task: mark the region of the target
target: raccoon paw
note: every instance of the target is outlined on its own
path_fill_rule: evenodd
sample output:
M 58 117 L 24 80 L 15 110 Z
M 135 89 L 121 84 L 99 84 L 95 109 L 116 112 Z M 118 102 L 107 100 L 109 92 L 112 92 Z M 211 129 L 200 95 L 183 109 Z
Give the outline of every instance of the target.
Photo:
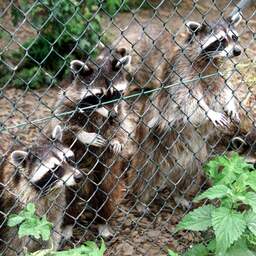
M 173 198 L 176 204 L 181 206 L 184 211 L 186 211 L 190 209 L 191 209 L 192 205 L 192 203 L 188 201 L 188 200 L 183 197 L 179 196 L 176 196 Z
M 136 205 L 136 209 L 140 215 L 144 216 L 148 216 L 150 215 L 150 211 L 149 207 L 141 203 L 140 203 Z
M 235 105 L 231 100 L 225 107 L 225 111 L 227 112 L 228 116 L 232 117 L 230 118 L 237 122 L 239 123 L 240 121 L 240 119 L 238 111 Z
M 62 235 L 64 239 L 64 240 L 68 240 L 72 237 L 73 233 L 73 226 L 71 225 L 67 225 L 63 228 L 62 233 Z
M 108 239 L 113 237 L 114 236 L 114 232 L 111 227 L 107 224 L 102 224 L 98 226 L 98 229 L 99 235 L 105 239 Z
M 211 110 L 209 110 L 208 113 L 207 112 L 209 118 L 216 127 L 220 126 L 225 127 L 223 126 L 227 127 L 229 126 L 229 122 L 227 118 L 224 114 Z
M 114 153 L 114 154 L 118 154 L 122 151 L 123 147 L 123 143 L 122 145 L 118 140 L 115 139 L 110 142 L 110 143 L 112 150 Z
M 93 146 L 98 147 L 102 147 L 106 145 L 107 144 L 107 140 L 102 137 L 101 135 L 97 134 L 97 135 L 94 140 L 92 144 Z

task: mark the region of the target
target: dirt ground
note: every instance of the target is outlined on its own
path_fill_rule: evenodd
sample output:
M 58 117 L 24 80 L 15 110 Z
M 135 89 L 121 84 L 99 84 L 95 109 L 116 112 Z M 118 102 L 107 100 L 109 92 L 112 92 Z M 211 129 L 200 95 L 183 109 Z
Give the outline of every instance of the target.
M 138 216 L 135 209 L 129 210 L 131 205 L 128 202 L 121 207 L 120 213 L 113 221 L 115 232 L 114 238 L 107 242 L 107 256 L 113 255 L 118 255 L 127 256 L 132 255 L 143 256 L 141 255 L 158 256 L 167 255 L 166 249 L 171 248 L 178 251 L 182 251 L 193 243 L 197 242 L 204 238 L 205 234 L 196 233 L 180 232 L 174 235 L 174 230 L 175 226 L 184 213 L 176 206 L 171 203 L 163 207 L 160 203 L 155 205 L 150 216 Z M 3 129 L 0 135 L 1 142 L 0 147 L 2 153 L 6 152 L 12 143 L 20 144 L 25 146 L 36 140 L 39 133 L 43 132 L 49 121 L 55 104 L 57 95 L 63 86 L 62 84 L 49 88 L 43 88 L 32 92 L 29 88 L 25 91 L 13 88 L 11 84 L 9 84 L 0 90 L 0 124 Z M 165 23 L 167 28 L 180 40 L 183 38 L 185 29 L 183 25 L 184 19 L 200 21 L 202 16 L 207 20 L 213 20 L 220 17 L 220 13 L 217 8 L 223 9 L 229 1 L 217 1 L 218 5 L 214 7 L 211 0 L 204 1 L 200 0 L 192 4 L 192 1 L 184 1 L 175 8 L 168 1 L 155 10 L 135 10 L 134 13 L 122 13 L 112 20 L 106 17 L 104 19 L 104 25 L 105 33 L 111 38 L 115 38 L 120 35 L 120 31 L 126 29 L 131 22 L 139 24 L 150 22 L 160 22 Z M 242 122 L 241 126 L 243 130 L 249 131 L 256 116 L 256 80 L 255 76 L 256 72 L 256 46 L 253 34 L 256 30 L 256 18 L 251 16 L 256 6 L 252 6 L 244 12 L 244 20 L 238 28 L 240 36 L 240 43 L 244 50 L 242 56 L 236 59 L 238 70 L 233 73 L 232 79 L 237 89 L 240 101 Z M 75 237 L 73 242 L 80 242 L 84 239 L 93 239 L 93 232 L 87 231 L 83 238 L 78 239 L 78 235 L 85 232 L 82 226 L 78 226 L 75 231 Z M 25 27 L 20 29 L 15 36 L 21 41 L 29 35 L 33 34 L 29 28 Z M 232 5 L 226 9 L 227 14 L 232 9 Z M 11 29 L 10 23 L 6 21 L 7 28 Z M 11 45 L 9 49 L 13 49 Z

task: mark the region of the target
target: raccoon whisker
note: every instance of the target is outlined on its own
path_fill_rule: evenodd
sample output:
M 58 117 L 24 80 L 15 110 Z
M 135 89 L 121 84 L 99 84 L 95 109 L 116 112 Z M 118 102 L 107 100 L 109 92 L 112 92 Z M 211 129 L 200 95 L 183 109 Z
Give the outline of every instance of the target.
M 192 61 L 191 59 L 192 63 L 195 61 L 199 62 L 200 61 L 204 59 L 205 58 L 214 56 L 211 54 L 214 53 L 219 53 L 222 51 L 209 51 L 207 52 L 206 52 L 200 55 L 200 57 L 196 56 L 198 57 L 195 57 Z

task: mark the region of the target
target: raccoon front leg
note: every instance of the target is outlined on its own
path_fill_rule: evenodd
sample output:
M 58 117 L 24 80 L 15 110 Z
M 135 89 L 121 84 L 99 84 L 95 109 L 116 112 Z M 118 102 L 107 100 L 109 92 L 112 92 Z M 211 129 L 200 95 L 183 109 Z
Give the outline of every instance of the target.
M 67 131 L 70 131 L 66 136 L 70 136 L 69 134 L 70 132 L 74 135 L 76 135 L 76 137 L 78 140 L 79 141 L 85 145 L 89 145 L 97 147 L 102 147 L 106 145 L 107 144 L 107 140 L 103 138 L 100 134 L 92 132 L 87 132 L 83 130 L 80 126 L 76 125 L 71 125 L 73 126 L 68 126 Z
M 89 145 L 97 147 L 103 147 L 107 144 L 107 140 L 103 138 L 100 134 L 95 133 L 91 133 L 83 131 L 80 131 L 77 135 L 78 140 L 82 143 L 86 145 Z
M 237 122 L 241 121 L 240 120 L 239 113 L 237 106 L 237 102 L 233 94 L 233 92 L 230 86 L 228 85 L 226 85 L 223 91 L 223 95 L 222 97 L 224 101 L 225 107 L 224 105 L 224 109 L 231 118 Z

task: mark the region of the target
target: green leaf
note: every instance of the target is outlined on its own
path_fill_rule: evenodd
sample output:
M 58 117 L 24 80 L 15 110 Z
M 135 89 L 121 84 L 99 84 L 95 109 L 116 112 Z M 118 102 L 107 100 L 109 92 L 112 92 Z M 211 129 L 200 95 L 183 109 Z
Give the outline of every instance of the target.
M 177 226 L 177 230 L 184 230 L 182 229 L 197 231 L 202 231 L 206 230 L 212 225 L 211 220 L 211 215 L 215 208 L 214 206 L 210 205 L 205 205 L 187 214 L 180 222 Z
M 18 225 L 23 222 L 25 218 L 23 216 L 15 215 L 17 214 L 13 214 L 9 216 L 7 224 L 9 227 L 13 227 Z
M 209 252 L 206 246 L 201 243 L 202 244 L 199 244 L 195 245 L 184 254 L 184 256 L 208 256 L 209 254 Z
M 248 229 L 256 236 L 256 216 L 255 212 L 251 211 L 247 211 L 249 212 L 246 212 L 244 216 L 245 218 L 246 224 Z
M 248 173 L 250 172 L 246 172 L 242 174 L 241 174 L 238 179 L 234 182 L 233 187 L 235 192 L 242 193 L 246 191 L 247 190 L 248 182 Z
M 249 172 L 248 177 L 247 183 L 250 188 L 256 192 L 256 172 Z
M 30 219 L 32 220 L 27 220 L 22 223 L 19 228 L 18 233 L 19 238 L 21 238 L 25 236 L 30 236 L 30 235 L 38 239 L 40 238 L 40 235 L 35 228 L 36 226 L 37 228 L 37 220 L 35 219 Z
M 177 253 L 169 249 L 168 250 L 168 256 L 179 256 Z
M 206 198 L 210 199 L 210 200 L 218 198 L 222 198 L 226 196 L 230 193 L 232 192 L 227 186 L 223 185 L 217 185 L 210 188 L 201 194 L 202 195 L 197 196 L 194 200 L 196 202 Z
M 256 193 L 254 192 L 246 192 L 248 193 L 244 194 L 244 198 L 243 203 L 248 204 L 256 214 Z
M 256 254 L 248 249 L 246 241 L 244 239 L 240 239 L 225 253 L 220 253 L 216 255 L 219 256 L 255 256 Z
M 212 213 L 212 223 L 216 238 L 216 252 L 218 253 L 222 252 L 226 252 L 229 247 L 236 241 L 239 239 L 245 230 L 246 226 L 246 222 L 242 213 L 235 212 L 227 208 L 221 207 L 220 208 L 216 208 Z
M 251 168 L 251 165 L 247 163 L 243 157 L 241 157 L 236 153 L 235 153 L 229 158 L 226 156 L 219 156 L 212 160 L 206 165 L 205 170 L 212 180 L 214 185 L 221 184 L 225 185 L 229 185 L 236 181 L 240 175 Z

